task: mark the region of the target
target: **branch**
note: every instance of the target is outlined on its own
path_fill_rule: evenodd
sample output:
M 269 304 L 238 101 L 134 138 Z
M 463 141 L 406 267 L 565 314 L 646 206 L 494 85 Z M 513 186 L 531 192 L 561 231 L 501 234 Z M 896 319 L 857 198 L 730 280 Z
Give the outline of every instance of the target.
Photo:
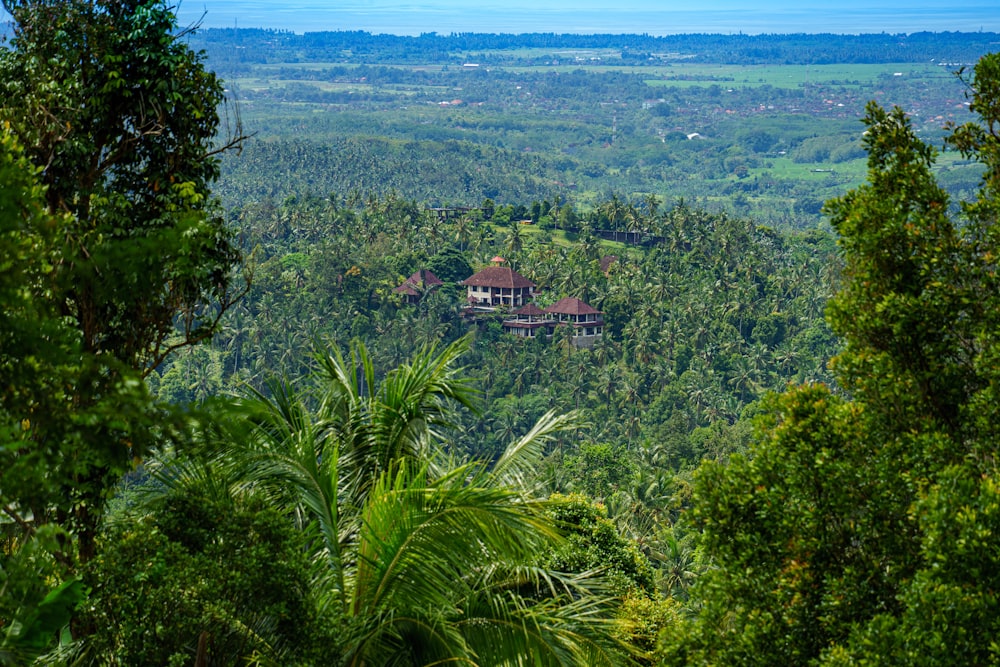
M 36 532 L 34 527 L 7 505 L 4 505 L 1 510 L 9 517 L 28 535 L 32 535 Z
M 254 137 L 257 133 L 255 132 L 248 135 L 244 134 L 241 134 L 229 140 L 223 145 L 207 152 L 202 156 L 205 158 L 214 156 L 235 148 L 238 154 L 240 154 L 242 150 L 243 144 L 247 139 Z
M 174 352 L 185 347 L 193 346 L 212 337 L 217 332 L 218 326 L 225 313 L 248 293 L 252 284 L 252 272 L 244 270 L 245 284 L 239 292 L 230 298 L 224 298 L 219 303 L 219 307 L 209 326 L 203 328 L 201 333 L 197 335 L 192 335 L 191 326 L 193 321 L 193 317 L 186 318 L 184 336 L 181 341 L 164 346 L 163 338 L 157 340 L 151 354 L 151 359 L 141 371 L 141 375 L 144 379 L 169 356 Z
M 243 129 L 242 118 L 238 101 L 234 99 L 230 102 L 230 98 L 224 98 L 225 118 L 225 124 L 227 132 L 231 137 L 224 145 L 205 154 L 205 158 L 214 156 L 235 148 L 238 156 L 241 153 L 244 142 L 258 134 L 254 132 L 248 135 L 243 133 Z
M 189 35 L 197 32 L 201 27 L 204 20 L 208 13 L 206 8 L 198 19 L 191 24 L 183 28 L 176 33 L 174 37 L 174 41 L 178 41 L 185 38 Z M 175 18 L 180 9 L 182 4 L 179 0 L 174 8 L 174 12 Z

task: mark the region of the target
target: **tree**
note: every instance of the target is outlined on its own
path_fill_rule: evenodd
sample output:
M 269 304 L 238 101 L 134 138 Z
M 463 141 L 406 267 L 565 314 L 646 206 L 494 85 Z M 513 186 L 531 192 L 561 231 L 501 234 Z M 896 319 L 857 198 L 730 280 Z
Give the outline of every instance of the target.
M 216 142 L 223 86 L 177 35 L 175 15 L 165 2 L 129 0 L 4 0 L 15 26 L 10 48 L 0 49 L 0 120 L 3 130 L 3 189 L 5 256 L 19 268 L 5 271 L 4 326 L 0 359 L 4 384 L 0 485 L 3 511 L 19 528 L 14 543 L 23 551 L 43 532 L 60 538 L 43 542 L 60 567 L 45 583 L 62 579 L 68 584 L 95 553 L 97 526 L 111 488 L 153 444 L 170 438 L 178 424 L 153 405 L 142 380 L 176 348 L 209 338 L 234 297 L 232 274 L 241 257 L 208 191 L 218 174 L 218 153 L 234 144 Z M 11 630 L 25 619 L 5 615 L 1 622 Z M 76 625 L 76 635 L 93 629 Z
M 1000 326 L 995 262 L 1000 238 L 996 229 L 1000 55 L 981 59 L 969 83 L 973 109 L 981 121 L 955 128 L 949 141 L 986 167 L 978 200 L 962 205 L 964 221 L 951 220 L 947 196 L 931 175 L 934 151 L 917 138 L 904 111 L 868 105 L 865 145 L 870 155 L 868 184 L 827 205 L 845 256 L 844 287 L 827 308 L 830 324 L 847 345 L 834 362 L 838 380 L 851 397 L 844 400 L 822 386 L 797 388 L 770 402 L 773 416 L 761 424 L 761 436 L 750 460 L 735 455 L 729 467 L 708 463 L 699 474 L 692 516 L 717 567 L 706 574 L 698 588 L 701 613 L 667 641 L 664 657 L 669 664 L 988 664 L 998 661 L 997 645 L 975 639 L 998 633 L 1000 555 L 988 539 L 1000 526 L 998 475 L 995 464 Z
M 555 505 L 548 511 L 554 523 L 567 533 L 567 540 L 549 555 L 549 565 L 560 571 L 583 573 L 592 570 L 600 570 L 608 576 L 614 589 L 620 594 L 652 597 L 655 588 L 653 569 L 649 561 L 639 550 L 635 543 L 622 536 L 612 520 L 608 518 L 608 511 L 605 506 L 578 494 L 566 496 L 554 495 Z
M 112 446 L 126 437 L 141 445 L 144 427 L 149 423 L 146 396 L 141 384 L 107 376 L 105 361 L 82 350 L 76 332 L 60 315 L 49 294 L 58 256 L 58 240 L 68 222 L 67 218 L 45 212 L 43 187 L 36 182 L 36 169 L 29 164 L 12 134 L 0 133 L 0 303 L 4 304 L 0 312 L 0 506 L 4 547 L 0 553 L 0 662 L 26 663 L 49 650 L 83 598 L 84 587 L 75 570 L 71 529 L 88 509 L 78 504 L 91 490 L 68 487 L 66 482 L 94 460 L 101 460 Z M 85 404 L 78 403 L 73 390 L 101 387 Z
M 463 663 L 473 665 L 519 664 L 529 659 L 540 665 L 614 665 L 626 661 L 621 645 L 613 639 L 615 602 L 588 573 L 565 575 L 539 563 L 539 554 L 550 552 L 562 543 L 546 512 L 550 505 L 534 496 L 529 482 L 542 457 L 545 443 L 572 421 L 548 413 L 530 432 L 509 446 L 493 465 L 477 461 L 457 465 L 441 449 L 440 431 L 449 421 L 450 406 L 462 405 L 469 387 L 456 373 L 455 361 L 469 343 L 465 338 L 440 352 L 430 348 L 377 383 L 370 359 L 360 344 L 350 357 L 322 353 L 316 401 L 308 401 L 288 385 L 273 385 L 270 398 L 247 399 L 210 440 L 212 458 L 189 466 L 165 459 L 157 479 L 175 495 L 207 478 L 223 489 L 255 489 L 286 517 L 294 517 L 309 542 L 308 558 L 316 565 L 312 587 L 320 594 L 319 606 L 334 616 L 346 665 Z
M 31 161 L 40 168 L 49 211 L 71 216 L 54 278 L 63 315 L 75 321 L 85 351 L 111 356 L 146 375 L 174 349 L 206 338 L 214 331 L 221 313 L 234 299 L 229 280 L 241 257 L 210 197 L 209 186 L 219 176 L 218 153 L 240 141 L 239 135 L 220 146 L 216 140 L 224 94 L 221 83 L 182 41 L 170 6 L 159 0 L 73 0 L 55 3 L 32 0 L 3 0 L 15 23 L 11 48 L 0 51 L 0 116 L 22 143 Z
M 119 665 L 211 664 L 216 665 L 270 664 L 304 664 L 310 659 L 327 664 L 339 654 L 334 630 L 320 619 L 302 535 L 281 512 L 245 490 L 214 485 L 209 477 L 202 477 L 199 483 L 153 495 L 143 503 L 141 492 L 133 495 L 131 505 L 112 515 L 101 537 L 101 550 L 90 566 L 94 588 L 87 613 L 98 630 L 87 642 L 83 656 L 93 663 Z
M 45 293 L 60 315 L 72 324 L 81 348 L 96 365 L 86 384 L 77 382 L 69 390 L 74 409 L 85 410 L 97 397 L 114 395 L 122 378 L 148 374 L 173 350 L 206 338 L 215 330 L 222 312 L 232 303 L 231 274 L 240 256 L 208 192 L 218 173 L 217 152 L 227 147 L 215 144 L 223 92 L 220 81 L 203 67 L 202 59 L 177 38 L 175 16 L 163 1 L 72 1 L 59 3 L 7 0 L 4 5 L 14 18 L 13 48 L 0 51 L 0 118 L 23 145 L 30 160 L 39 168 L 48 212 L 65 220 L 54 243 Z M 82 558 L 91 556 L 93 531 L 102 495 L 146 444 L 142 440 L 111 436 L 100 453 L 83 451 L 68 482 L 87 516 L 79 516 Z M 47 513 L 38 511 L 34 519 L 44 522 Z
M 440 252 L 428 258 L 427 268 L 443 281 L 453 283 L 459 282 L 474 274 L 464 254 L 453 247 L 447 247 Z
M 600 502 L 607 502 L 621 489 L 626 487 L 635 473 L 635 462 L 631 461 L 624 447 L 616 447 L 607 443 L 584 443 L 579 448 L 578 453 L 567 457 L 563 465 L 571 472 L 570 477 L 573 481 L 573 488 Z

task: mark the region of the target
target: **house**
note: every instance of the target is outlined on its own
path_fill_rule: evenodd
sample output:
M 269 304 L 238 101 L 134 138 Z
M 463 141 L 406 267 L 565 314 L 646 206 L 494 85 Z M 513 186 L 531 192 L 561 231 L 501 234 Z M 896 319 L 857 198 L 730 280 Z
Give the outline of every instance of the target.
M 493 257 L 493 265 L 485 268 L 459 284 L 467 286 L 467 298 L 470 305 L 480 309 L 492 309 L 498 307 L 519 308 L 529 303 L 534 294 L 535 284 L 509 267 L 501 265 L 507 261 L 501 257 Z
M 539 308 L 532 302 L 511 313 L 511 318 L 504 321 L 502 325 L 503 331 L 519 337 L 534 337 L 538 335 L 550 335 L 550 328 L 551 322 L 546 312 Z
M 543 310 L 553 323 L 553 327 L 560 325 L 573 327 L 574 344 L 578 347 L 591 347 L 596 339 L 602 336 L 604 324 L 601 312 L 579 299 L 572 297 L 566 297 Z
M 604 324 L 602 313 L 577 298 L 567 297 L 544 309 L 539 308 L 533 304 L 529 304 L 513 312 L 510 317 L 504 320 L 502 326 L 504 331 L 518 337 L 533 338 L 542 334 L 550 339 L 556 328 L 561 326 L 572 327 L 572 340 L 576 347 L 592 347 L 597 338 L 602 337 Z
M 407 278 L 402 284 L 394 289 L 393 292 L 402 296 L 402 301 L 405 303 L 414 304 L 420 301 L 423 294 L 436 288 L 444 284 L 431 270 L 420 269 Z

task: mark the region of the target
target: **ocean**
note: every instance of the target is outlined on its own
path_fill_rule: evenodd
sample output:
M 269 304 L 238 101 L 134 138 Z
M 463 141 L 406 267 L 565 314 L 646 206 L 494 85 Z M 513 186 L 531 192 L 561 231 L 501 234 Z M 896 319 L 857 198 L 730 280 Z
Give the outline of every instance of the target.
M 943 2 L 903 7 L 864 6 L 860 2 L 846 8 L 809 8 L 807 3 L 772 4 L 766 9 L 743 8 L 682 10 L 650 8 L 648 2 L 640 9 L 596 9 L 591 2 L 578 9 L 526 7 L 512 8 L 485 6 L 471 2 L 465 5 L 447 1 L 410 5 L 376 1 L 335 3 L 325 0 L 201 0 L 189 0 L 180 4 L 179 19 L 185 25 L 201 19 L 203 27 L 259 27 L 288 30 L 298 33 L 339 30 L 361 30 L 377 33 L 412 35 L 430 32 L 445 34 L 457 32 L 517 33 L 538 32 L 575 33 L 632 33 L 658 35 L 686 33 L 738 34 L 787 33 L 909 33 L 925 31 L 1000 32 L 1000 3 L 948 6 Z

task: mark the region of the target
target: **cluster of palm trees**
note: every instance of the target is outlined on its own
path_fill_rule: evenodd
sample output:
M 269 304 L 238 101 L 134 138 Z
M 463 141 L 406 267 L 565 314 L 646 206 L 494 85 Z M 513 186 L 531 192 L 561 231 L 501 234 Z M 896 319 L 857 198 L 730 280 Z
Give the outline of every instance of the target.
M 619 227 L 663 238 L 654 248 L 617 247 L 618 262 L 601 271 L 601 244 L 542 242 L 543 233 L 517 234 L 521 248 L 508 247 L 513 235 L 471 219 L 433 220 L 411 202 L 390 198 L 364 202 L 302 200 L 257 213 L 248 231 L 262 246 L 255 288 L 217 340 L 223 371 L 217 385 L 242 380 L 272 397 L 282 393 L 265 387 L 262 378 L 271 370 L 299 375 L 312 340 L 321 335 L 343 340 L 356 335 L 368 342 L 374 366 L 388 368 L 403 364 L 424 341 L 449 341 L 470 328 L 458 316 L 462 290 L 444 289 L 428 294 L 417 308 L 393 306 L 391 289 L 440 246 L 462 245 L 471 264 L 502 253 L 547 292 L 577 296 L 603 311 L 607 326 L 604 338 L 591 350 L 577 349 L 558 335 L 551 343 L 516 341 L 488 328 L 477 331 L 475 345 L 463 360 L 486 401 L 482 415 L 465 411 L 449 416 L 461 428 L 430 427 L 433 443 L 447 435 L 453 453 L 494 461 L 514 434 L 522 432 L 549 408 L 584 411 L 594 428 L 562 443 L 570 454 L 578 442 L 613 443 L 638 463 L 633 480 L 613 497 L 604 498 L 614 520 L 661 569 L 662 590 L 685 591 L 693 576 L 691 541 L 671 526 L 685 472 L 704 456 L 723 458 L 745 446 L 749 431 L 740 422 L 747 405 L 791 380 L 829 379 L 825 363 L 834 345 L 820 315 L 831 289 L 834 243 L 824 235 L 781 235 L 747 221 L 677 205 L 663 208 L 655 198 L 633 204 L 613 199 L 582 224 Z M 550 491 L 578 491 L 555 456 L 544 462 Z M 204 393 L 204 373 L 179 374 L 193 394 Z M 315 391 L 301 397 L 314 419 L 324 402 Z M 287 219 L 274 235 L 267 231 L 272 218 Z
M 167 455 L 149 464 L 154 479 L 145 499 L 211 487 L 217 495 L 262 497 L 305 534 L 316 604 L 342 625 L 337 641 L 344 665 L 615 665 L 629 662 L 628 651 L 617 639 L 616 600 L 608 594 L 598 572 L 553 572 L 542 557 L 560 544 L 560 529 L 552 521 L 536 475 L 547 442 L 557 433 L 575 427 L 576 416 L 548 413 L 494 461 L 458 460 L 446 446 L 456 409 L 473 407 L 475 391 L 456 364 L 470 343 L 465 337 L 440 350 L 429 347 L 381 378 L 364 346 L 356 343 L 346 356 L 337 351 L 317 353 L 313 382 L 306 389 L 287 383 L 272 382 L 266 391 L 246 396 L 228 408 L 202 436 L 209 455 L 195 459 Z M 266 636 L 257 636 L 253 655 L 281 662 L 277 642 L 269 643 Z M 220 664 L 227 664 L 225 655 L 212 657 Z

